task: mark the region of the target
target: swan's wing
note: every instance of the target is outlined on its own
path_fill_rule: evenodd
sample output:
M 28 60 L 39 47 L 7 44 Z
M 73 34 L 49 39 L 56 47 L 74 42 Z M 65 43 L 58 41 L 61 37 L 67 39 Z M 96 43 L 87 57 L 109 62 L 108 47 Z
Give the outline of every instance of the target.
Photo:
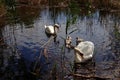
M 45 26 L 45 31 L 50 34 L 54 34 L 54 27 L 52 26 Z
M 94 48 L 94 44 L 92 42 L 88 41 L 86 41 L 79 43 L 78 46 L 75 47 L 75 51 L 76 50 L 82 53 L 84 57 L 92 57 L 93 56 Z

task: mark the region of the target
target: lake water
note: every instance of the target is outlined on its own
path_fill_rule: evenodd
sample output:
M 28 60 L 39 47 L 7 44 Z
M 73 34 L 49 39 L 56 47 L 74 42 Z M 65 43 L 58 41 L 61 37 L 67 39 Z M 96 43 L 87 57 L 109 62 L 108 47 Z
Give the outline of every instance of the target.
M 3 57 L 1 60 L 1 69 L 4 73 L 4 77 L 0 78 L 3 79 L 8 79 L 13 80 L 20 79 L 18 80 L 27 79 L 32 80 L 34 79 L 45 80 L 50 78 L 53 71 L 54 72 L 55 71 L 57 76 L 59 72 L 60 73 L 59 78 L 65 78 L 70 69 L 71 71 L 70 64 L 74 65 L 73 64 L 74 60 L 74 51 L 72 50 L 68 50 L 64 45 L 64 40 L 69 34 L 72 38 L 72 44 L 75 45 L 76 37 L 79 37 L 87 41 L 91 41 L 95 44 L 95 48 L 94 55 L 92 62 L 96 63 L 95 64 L 94 66 L 89 64 L 88 68 L 92 68 L 93 71 L 94 69 L 94 74 L 92 71 L 92 74 L 103 78 L 108 78 L 112 79 L 116 78 L 120 78 L 120 64 L 119 66 L 120 60 L 120 56 L 119 58 L 120 50 L 120 13 L 110 13 L 102 11 L 97 10 L 95 11 L 85 11 L 87 10 L 79 11 L 75 11 L 69 8 L 39 8 L 41 9 L 22 6 L 21 6 L 19 7 L 18 7 L 14 10 L 10 10 L 7 15 L 6 22 L 7 24 L 1 29 L 4 42 L 8 46 L 3 48 L 1 52 L 1 56 Z M 45 34 L 45 30 L 44 25 L 53 25 L 56 23 L 60 24 L 60 30 L 57 35 L 56 40 L 52 40 L 47 47 L 47 55 L 43 54 L 43 47 L 40 46 L 44 45 L 49 39 L 49 37 Z M 37 73 L 41 75 L 37 76 L 31 78 L 31 75 L 28 74 L 35 70 L 36 74 Z M 83 68 L 82 70 L 86 71 L 86 68 Z M 84 72 L 83 74 L 89 74 Z M 91 74 L 89 71 L 86 72 L 88 72 Z M 12 76 L 14 77 L 9 77 Z

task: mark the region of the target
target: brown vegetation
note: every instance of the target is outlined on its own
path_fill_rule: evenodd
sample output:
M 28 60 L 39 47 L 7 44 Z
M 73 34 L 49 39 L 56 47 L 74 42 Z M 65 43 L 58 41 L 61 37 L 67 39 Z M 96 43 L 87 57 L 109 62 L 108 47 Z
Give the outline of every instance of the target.
M 91 5 L 91 6 L 96 8 L 100 8 L 113 9 L 120 9 L 120 0 L 74 0 L 77 1 L 80 6 L 83 7 L 87 5 Z
M 48 0 L 17 0 L 18 3 L 22 4 L 33 5 L 37 5 L 37 6 L 41 4 L 44 5 L 48 3 Z
M 0 5 L 0 27 L 4 25 L 5 23 L 5 17 L 4 19 L 6 12 L 6 10 L 4 5 Z
M 6 13 L 5 6 L 4 5 L 0 5 L 0 17 L 1 17 Z
M 17 8 L 16 6 L 16 11 L 18 16 L 20 16 L 20 20 L 23 22 L 24 22 L 25 25 L 28 25 L 34 22 L 32 21 L 38 17 L 40 13 L 40 9 L 29 6 L 18 6 Z M 32 26 L 31 25 L 31 27 L 32 27 Z
M 80 5 L 79 6 L 83 7 L 87 5 L 90 5 L 95 8 L 108 8 L 106 9 L 110 8 L 115 9 L 119 9 L 120 7 L 120 0 L 74 0 L 72 1 L 78 2 L 76 3 Z M 72 0 L 21 0 L 17 0 L 18 3 L 23 4 L 34 5 L 36 5 L 34 6 L 39 5 L 39 6 L 44 5 L 54 6 L 57 7 L 55 6 L 60 7 L 67 7 Z
M 111 3 L 111 7 L 115 8 L 120 9 L 120 0 L 111 0 L 110 5 Z
M 31 5 L 36 6 L 41 6 L 46 5 L 53 6 L 57 7 L 55 6 L 59 7 L 57 6 L 62 7 L 67 7 L 68 6 L 68 2 L 71 0 L 17 0 L 18 3 L 23 4 Z

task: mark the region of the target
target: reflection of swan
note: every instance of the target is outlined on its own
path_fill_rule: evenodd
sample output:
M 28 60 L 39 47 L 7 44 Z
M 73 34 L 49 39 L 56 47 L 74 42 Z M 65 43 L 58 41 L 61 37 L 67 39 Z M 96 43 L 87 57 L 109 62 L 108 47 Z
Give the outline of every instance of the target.
M 70 47 L 72 40 L 73 39 L 69 36 L 67 36 L 65 43 L 67 48 L 71 48 L 71 45 Z
M 59 29 L 59 25 L 57 24 L 53 25 L 55 26 L 50 25 L 48 26 L 45 25 L 45 32 L 50 35 L 56 35 Z
M 94 49 L 94 45 L 93 42 L 89 41 L 85 41 L 78 43 L 78 44 L 75 48 L 74 46 L 75 54 L 75 62 L 78 63 L 85 62 L 87 60 L 91 59 L 93 56 Z

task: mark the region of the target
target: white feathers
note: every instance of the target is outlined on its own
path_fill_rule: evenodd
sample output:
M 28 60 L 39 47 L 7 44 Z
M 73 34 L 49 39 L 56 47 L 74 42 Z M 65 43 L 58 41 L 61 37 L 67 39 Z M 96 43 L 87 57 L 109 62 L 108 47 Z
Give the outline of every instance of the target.
M 75 62 L 79 62 L 77 63 L 83 62 L 93 57 L 94 50 L 94 46 L 93 42 L 89 41 L 84 41 L 82 42 L 81 42 L 74 48 L 75 52 Z M 82 55 L 83 56 L 80 55 L 81 53 Z
M 45 32 L 48 34 L 52 35 L 57 34 L 59 27 L 58 23 L 57 25 L 56 23 L 53 27 L 52 25 L 46 26 L 45 24 Z

